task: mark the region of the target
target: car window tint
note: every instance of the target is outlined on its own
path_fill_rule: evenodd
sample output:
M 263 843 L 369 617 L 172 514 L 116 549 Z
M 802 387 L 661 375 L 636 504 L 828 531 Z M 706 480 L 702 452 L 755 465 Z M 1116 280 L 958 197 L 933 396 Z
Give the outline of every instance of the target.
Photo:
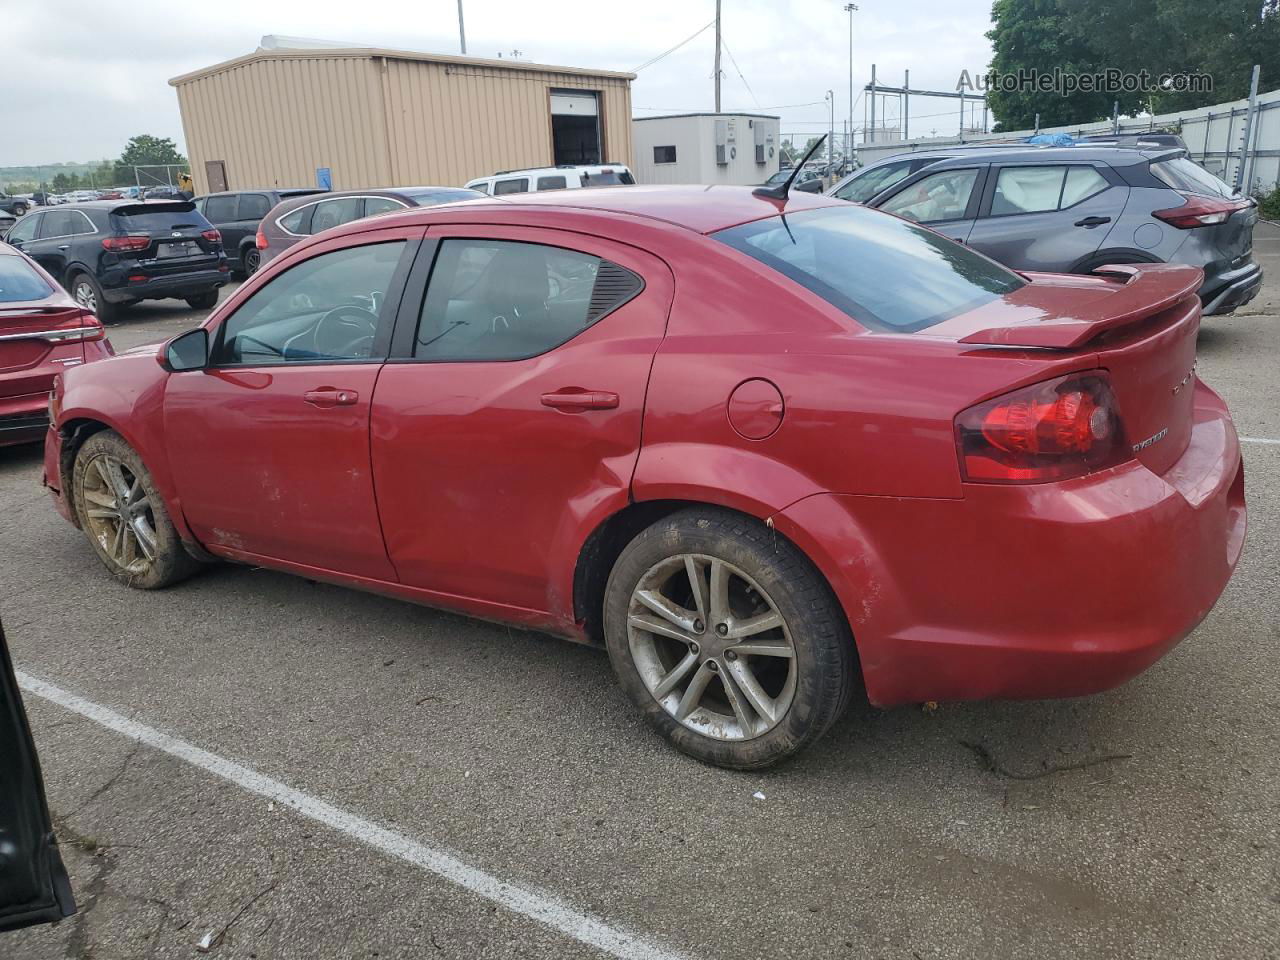
M 873 168 L 853 179 L 835 192 L 835 196 L 841 199 L 854 202 L 864 203 L 880 192 L 898 182 L 907 176 L 912 164 L 908 161 L 895 164 L 887 164 L 882 167 Z
M 561 175 L 559 176 L 547 176 L 539 177 L 537 181 L 537 190 L 541 191 L 546 190 L 562 189 L 567 187 L 567 180 L 565 176 Z
M 53 290 L 23 256 L 0 256 L 0 303 L 9 303 L 44 299 L 52 294 Z
M 371 197 L 366 199 L 365 204 L 365 215 L 370 216 L 381 213 L 405 209 L 405 205 L 398 201 L 390 198 L 378 197 Z
M 311 231 L 311 221 L 316 205 L 310 203 L 278 219 L 279 226 L 293 234 L 302 235 L 309 235 Z
M 494 195 L 501 195 L 528 191 L 528 178 L 515 179 L 501 180 L 496 182 L 493 191 Z
M 1066 171 L 1066 166 L 1031 166 L 1027 167 L 1007 167 L 999 170 L 990 210 L 991 216 L 1025 213 L 1055 211 L 1058 207 Z
M 203 211 L 206 218 L 213 223 L 223 223 L 236 220 L 237 216 L 238 198 L 235 194 L 224 196 L 212 196 L 207 198 Z
M 1111 184 L 1093 167 L 1074 166 L 1068 169 L 1060 207 L 1067 208 L 1106 190 Z
M 592 255 L 547 245 L 493 240 L 447 239 L 441 243 L 422 308 L 414 351 L 415 357 L 428 360 L 485 361 L 522 359 L 540 354 L 566 342 L 642 290 L 642 280 L 631 271 Z
M 46 238 L 63 237 L 92 233 L 94 229 L 92 225 L 83 214 L 77 211 L 51 211 L 44 214 L 39 236 L 42 239 Z
M 1025 284 L 1014 272 L 937 233 L 866 207 L 849 204 L 768 218 L 720 231 L 715 237 L 797 282 L 867 327 L 902 332 L 919 330 L 992 301 Z
M 940 171 L 925 177 L 896 194 L 880 205 L 881 209 L 919 222 L 930 223 L 964 218 L 977 176 L 977 171 L 972 169 Z
M 324 230 L 361 218 L 364 200 L 359 197 L 347 197 L 317 203 L 312 219 L 311 234 L 317 234 Z
M 298 361 L 370 359 L 379 323 L 389 321 L 387 302 L 390 286 L 406 244 L 402 240 L 354 247 L 319 255 L 299 263 L 257 290 L 223 324 L 214 360 L 215 364 L 269 364 Z
M 18 241 L 27 242 L 35 238 L 37 229 L 44 214 L 35 214 L 20 219 L 10 230 L 7 237 L 8 242 Z
M 271 205 L 270 200 L 266 195 L 249 193 L 240 195 L 237 218 L 241 220 L 259 220 L 269 212 Z

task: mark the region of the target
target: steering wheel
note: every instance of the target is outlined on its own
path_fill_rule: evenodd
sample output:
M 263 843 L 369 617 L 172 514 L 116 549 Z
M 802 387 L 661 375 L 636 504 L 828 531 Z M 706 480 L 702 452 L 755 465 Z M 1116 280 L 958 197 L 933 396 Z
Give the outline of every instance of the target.
M 363 357 L 371 355 L 377 329 L 378 317 L 368 310 L 352 305 L 341 305 L 323 314 L 314 329 L 314 349 L 317 354 L 332 357 Z

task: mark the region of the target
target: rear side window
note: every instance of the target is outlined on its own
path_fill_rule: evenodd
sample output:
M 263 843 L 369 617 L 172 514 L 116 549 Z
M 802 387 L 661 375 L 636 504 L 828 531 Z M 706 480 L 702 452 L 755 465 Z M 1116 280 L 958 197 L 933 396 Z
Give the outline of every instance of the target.
M 127 206 L 114 209 L 110 215 L 114 225 L 127 233 L 147 233 L 196 228 L 209 228 L 210 222 L 196 210 L 192 202 L 174 203 L 150 203 L 145 205 Z
M 315 211 L 312 218 L 310 233 L 314 234 L 359 219 L 362 215 L 364 200 L 359 197 L 348 197 L 320 202 L 315 205 Z
M 95 227 L 81 211 L 49 211 L 44 214 L 39 235 L 40 239 L 65 237 L 95 233 Z
M 441 243 L 422 308 L 413 356 L 434 361 L 499 361 L 529 358 L 563 344 L 639 293 L 644 286 L 641 278 L 627 269 L 590 254 L 541 244 L 477 239 L 446 239 Z
M 1177 157 L 1149 164 L 1151 172 L 1160 180 L 1177 191 L 1208 196 L 1229 198 L 1235 196 L 1234 190 L 1222 180 L 1186 157 Z
M 241 220 L 259 220 L 269 212 L 271 205 L 270 200 L 265 194 L 241 194 L 239 202 L 237 218 Z
M 23 257 L 0 255 L 0 303 L 9 303 L 44 299 L 52 294 L 53 290 L 49 285 Z
M 500 180 L 495 183 L 493 191 L 494 195 L 502 195 L 523 192 L 527 192 L 529 183 L 527 178 Z
M 377 214 L 405 209 L 405 205 L 398 201 L 390 198 L 378 197 L 371 197 L 366 199 L 365 204 L 365 216 L 371 216 Z
M 916 225 L 858 205 L 804 211 L 729 228 L 713 236 L 800 284 L 868 328 L 898 332 L 918 331 L 985 304 L 1023 286 L 1025 282 L 1014 273 L 962 245 Z
M 286 215 L 279 218 L 278 223 L 284 230 L 296 235 L 309 235 L 311 231 L 311 222 L 315 209 L 315 204 L 304 206 Z
M 567 187 L 567 180 L 565 176 L 561 175 L 559 176 L 547 176 L 539 177 L 537 181 L 537 190 L 540 191 L 548 190 L 563 189 Z
M 1067 208 L 1108 188 L 1109 184 L 1097 170 L 1090 166 L 1050 166 L 1003 167 L 999 170 L 990 211 L 991 216 L 1050 211 Z
M 238 197 L 235 195 L 210 196 L 205 200 L 203 211 L 206 218 L 215 223 L 226 223 L 237 219 L 237 213 Z

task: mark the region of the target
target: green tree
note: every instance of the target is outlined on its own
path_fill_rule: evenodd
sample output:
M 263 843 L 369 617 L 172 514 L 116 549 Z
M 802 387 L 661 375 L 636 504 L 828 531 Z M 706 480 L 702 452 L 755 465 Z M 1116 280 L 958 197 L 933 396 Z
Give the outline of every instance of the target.
M 187 165 L 187 160 L 178 151 L 173 141 L 169 138 L 160 138 L 144 134 L 130 138 L 121 156 L 115 163 L 113 177 L 120 184 L 133 183 L 135 179 L 134 166 Z
M 1067 73 L 1093 73 L 1103 68 L 1102 59 L 1090 40 L 1075 33 L 1069 25 L 1067 10 L 1076 0 L 1064 3 L 1059 0 L 995 0 L 992 11 L 993 29 L 986 34 L 994 46 L 991 72 L 1003 75 L 1016 75 L 1021 71 L 1050 72 L 1056 67 Z M 1122 107 L 1137 105 L 1134 97 L 1126 98 L 1107 92 L 1077 91 L 1065 96 L 1056 91 L 991 89 L 986 97 L 997 122 L 996 129 L 1013 130 L 1032 128 L 1039 113 L 1041 126 L 1046 127 L 1095 121 L 1110 116 L 1114 99 L 1122 99 Z

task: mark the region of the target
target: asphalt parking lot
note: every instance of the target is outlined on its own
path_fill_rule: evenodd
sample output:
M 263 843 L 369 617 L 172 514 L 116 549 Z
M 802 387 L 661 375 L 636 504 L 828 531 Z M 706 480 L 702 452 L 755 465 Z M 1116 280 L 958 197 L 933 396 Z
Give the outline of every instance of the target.
M 1265 292 L 1237 316 L 1207 320 L 1200 339 L 1199 375 L 1226 396 L 1244 437 L 1250 529 L 1241 567 L 1217 607 L 1196 633 L 1141 678 L 1108 693 L 1074 701 L 964 704 L 877 711 L 858 704 L 818 747 L 777 770 L 745 775 L 705 767 L 666 748 L 623 699 L 603 652 L 263 570 L 222 566 L 167 592 L 132 592 L 108 577 L 79 533 L 59 519 L 39 487 L 39 449 L 0 450 L 0 611 L 18 669 L 86 702 L 28 693 L 27 704 L 81 913 L 58 926 L 0 936 L 0 957 L 24 960 L 190 957 L 257 958 L 587 957 L 796 958 L 1280 958 L 1280 395 L 1280 228 L 1260 226 L 1255 244 L 1270 278 Z M 182 304 L 141 305 L 110 332 L 117 349 L 164 338 L 196 322 Z

